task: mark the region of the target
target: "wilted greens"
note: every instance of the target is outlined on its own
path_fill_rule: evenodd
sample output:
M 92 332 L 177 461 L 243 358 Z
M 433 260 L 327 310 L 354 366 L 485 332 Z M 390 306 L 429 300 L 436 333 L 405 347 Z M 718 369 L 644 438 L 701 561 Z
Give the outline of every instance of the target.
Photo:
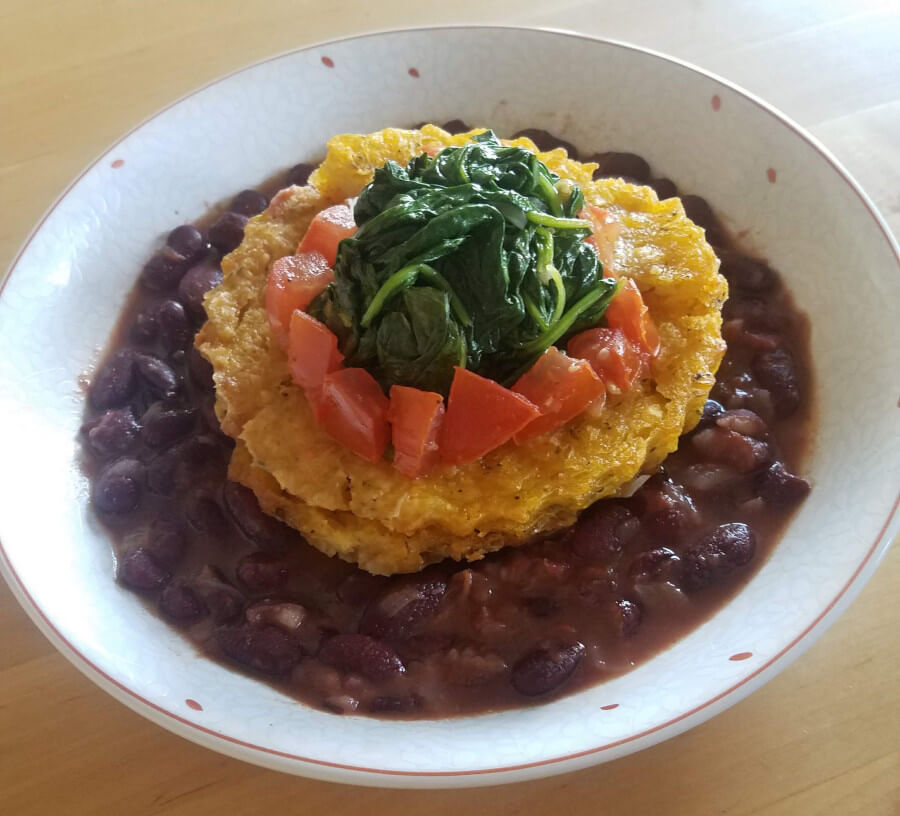
M 602 267 L 594 250 L 583 239 L 591 233 L 588 222 L 575 218 L 585 204 L 580 188 L 560 181 L 535 155 L 519 147 L 504 147 L 490 130 L 464 146 L 447 148 L 435 156 L 419 155 L 404 168 L 391 161 L 375 172 L 374 179 L 361 193 L 353 211 L 359 231 L 339 245 L 333 283 L 312 303 L 309 312 L 336 333 L 347 365 L 366 367 L 387 389 L 395 383 L 447 394 L 456 364 L 508 385 L 549 347 L 599 322 L 615 290 L 615 280 L 602 277 Z

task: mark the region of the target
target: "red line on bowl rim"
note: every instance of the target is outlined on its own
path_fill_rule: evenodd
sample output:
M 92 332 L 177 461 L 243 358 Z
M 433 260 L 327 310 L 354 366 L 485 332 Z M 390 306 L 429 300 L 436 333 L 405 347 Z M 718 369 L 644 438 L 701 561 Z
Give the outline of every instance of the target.
M 32 611 L 71 653 L 67 657 L 82 671 L 89 670 L 134 700 L 189 728 L 229 743 L 271 755 L 325 767 L 379 775 L 411 777 L 454 777 L 498 774 L 565 762 L 605 751 L 650 735 L 682 721 L 728 696 L 765 671 L 806 637 L 839 602 L 871 559 L 888 530 L 900 505 L 899 492 L 872 544 L 847 581 L 820 614 L 787 645 L 751 673 L 710 699 L 677 716 L 643 731 L 600 746 L 561 756 L 505 767 L 456 771 L 409 771 L 369 768 L 301 756 L 247 742 L 199 725 L 143 697 L 103 671 L 80 652 L 64 637 L 36 603 L 16 571 L 0 539 L 0 557 L 21 593 L 27 599 Z M 239 74 L 267 63 L 320 47 L 393 33 L 472 29 L 547 33 L 580 39 L 640 53 L 691 71 L 738 93 L 768 115 L 778 121 L 817 152 L 851 189 L 874 220 L 899 264 L 900 252 L 877 209 L 842 165 L 827 149 L 801 127 L 756 96 L 725 79 L 685 61 L 634 45 L 564 30 L 495 25 L 472 26 L 463 24 L 454 26 L 435 26 L 371 32 L 314 44 L 275 55 L 248 65 L 217 78 L 165 106 L 129 130 L 79 173 L 50 206 L 32 230 L 15 256 L 0 285 L 2 294 L 21 258 L 50 216 L 83 178 L 131 135 L 176 105 Z

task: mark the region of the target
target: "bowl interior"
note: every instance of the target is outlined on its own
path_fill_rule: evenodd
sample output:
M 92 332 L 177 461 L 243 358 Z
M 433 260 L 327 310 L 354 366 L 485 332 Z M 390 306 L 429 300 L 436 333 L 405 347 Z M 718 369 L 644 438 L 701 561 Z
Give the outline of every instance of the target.
M 775 673 L 838 613 L 876 565 L 900 481 L 897 387 L 900 353 L 896 314 L 900 288 L 896 250 L 866 201 L 815 145 L 764 106 L 730 86 L 691 68 L 629 47 L 558 33 L 514 29 L 464 28 L 386 33 L 321 45 L 269 60 L 213 84 L 156 115 L 104 154 L 55 205 L 17 260 L 0 298 L 4 354 L 0 356 L 0 530 L 9 582 L 40 625 L 83 669 L 131 706 L 182 734 L 234 755 L 290 771 L 345 781 L 416 785 L 496 782 L 572 768 L 620 755 L 682 730 L 723 708 Z M 209 205 L 296 162 L 318 158 L 331 134 L 458 118 L 508 134 L 524 127 L 546 128 L 587 151 L 617 149 L 638 152 L 683 189 L 704 195 L 782 274 L 811 320 L 819 415 L 817 441 L 808 467 L 815 488 L 769 561 L 739 595 L 709 622 L 631 674 L 545 706 L 457 720 L 405 723 L 326 715 L 298 704 L 266 686 L 198 657 L 191 647 L 114 582 L 109 543 L 87 509 L 86 481 L 78 470 L 76 438 L 83 401 L 82 379 L 104 346 L 142 262 L 172 226 L 202 214 Z M 741 662 L 728 659 L 741 651 L 752 655 Z

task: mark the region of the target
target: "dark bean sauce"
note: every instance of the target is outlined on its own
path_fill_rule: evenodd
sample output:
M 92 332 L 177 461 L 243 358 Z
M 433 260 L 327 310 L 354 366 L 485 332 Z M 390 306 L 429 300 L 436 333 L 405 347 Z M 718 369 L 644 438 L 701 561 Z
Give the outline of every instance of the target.
M 247 219 L 264 210 L 271 194 L 286 183 L 305 184 L 313 165 L 301 163 L 279 178 L 239 194 L 200 223 L 176 227 L 144 267 L 109 351 L 90 388 L 82 437 L 95 510 L 113 536 L 119 582 L 138 593 L 207 654 L 327 711 L 397 717 L 442 717 L 539 703 L 621 674 L 669 645 L 709 617 L 739 590 L 769 554 L 810 485 L 798 476 L 811 428 L 808 326 L 774 269 L 737 249 L 705 200 L 689 194 L 681 198 L 690 216 L 707 231 L 731 287 L 722 325 L 728 351 L 698 427 L 681 439 L 679 450 L 628 499 L 600 501 L 585 511 L 574 527 L 532 544 L 496 553 L 473 565 L 445 562 L 413 575 L 377 577 L 317 552 L 297 533 L 261 511 L 252 492 L 226 478 L 233 443 L 217 426 L 210 366 L 191 345 L 204 318 L 202 295 L 221 280 L 220 258 L 240 244 Z M 635 154 L 609 152 L 586 157 L 600 165 L 598 173 L 650 184 L 662 197 L 679 194 L 671 180 L 654 176 L 647 162 Z M 543 131 L 527 130 L 539 147 L 573 146 Z M 446 129 L 459 133 L 468 127 L 456 119 Z

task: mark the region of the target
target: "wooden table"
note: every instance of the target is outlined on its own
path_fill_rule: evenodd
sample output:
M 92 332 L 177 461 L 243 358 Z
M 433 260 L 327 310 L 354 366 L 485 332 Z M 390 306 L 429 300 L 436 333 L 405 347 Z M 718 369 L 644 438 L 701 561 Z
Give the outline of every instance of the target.
M 644 752 L 584 772 L 511 787 L 427 793 L 356 789 L 284 776 L 225 758 L 165 732 L 104 694 L 57 654 L 21 611 L 3 585 L 0 594 L 0 814 L 246 814 L 263 812 L 353 814 L 555 813 L 582 814 L 895 814 L 900 813 L 900 593 L 900 552 L 895 548 L 849 612 L 809 652 L 761 691 L 706 724 Z M 68 181 L 106 145 L 163 104 L 216 76 L 272 53 L 357 31 L 426 23 L 497 22 L 570 28 L 657 48 L 716 71 L 771 101 L 821 138 L 850 167 L 900 235 L 900 17 L 896 0 L 780 0 L 553 2 L 459 0 L 443 3 L 259 0 L 153 0 L 0 0 L 0 269 L 6 266 L 33 223 Z

